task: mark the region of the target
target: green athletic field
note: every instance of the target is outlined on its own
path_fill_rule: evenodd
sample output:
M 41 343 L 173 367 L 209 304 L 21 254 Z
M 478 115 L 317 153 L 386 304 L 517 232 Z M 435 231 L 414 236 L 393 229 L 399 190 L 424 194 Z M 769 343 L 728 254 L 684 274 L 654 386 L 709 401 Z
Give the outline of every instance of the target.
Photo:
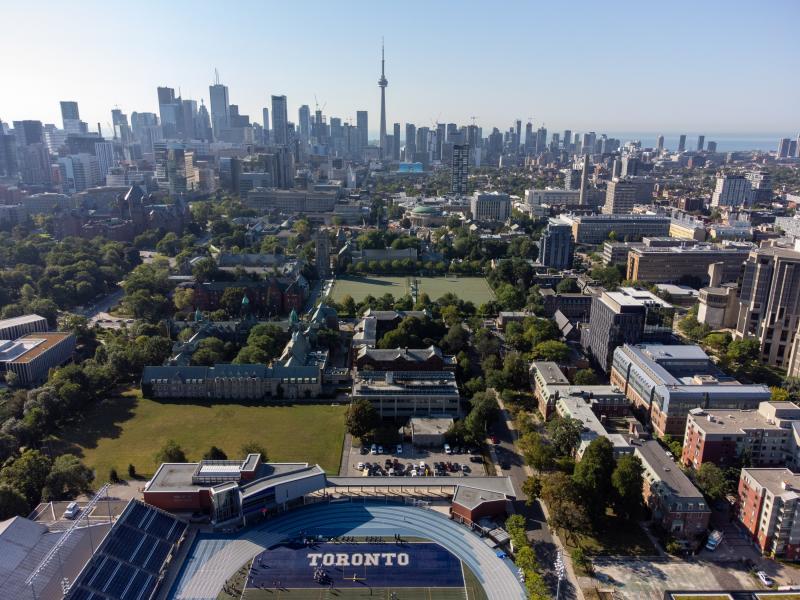
M 449 292 L 456 294 L 461 300 L 473 302 L 476 306 L 494 299 L 494 294 L 484 277 L 459 277 L 455 278 L 437 277 L 370 276 L 349 276 L 337 279 L 332 292 L 333 301 L 340 302 L 348 295 L 358 302 L 362 301 L 366 296 L 371 295 L 377 298 L 387 293 L 391 294 L 397 299 L 411 293 L 410 283 L 413 279 L 418 282 L 418 292 L 427 294 L 434 301 Z

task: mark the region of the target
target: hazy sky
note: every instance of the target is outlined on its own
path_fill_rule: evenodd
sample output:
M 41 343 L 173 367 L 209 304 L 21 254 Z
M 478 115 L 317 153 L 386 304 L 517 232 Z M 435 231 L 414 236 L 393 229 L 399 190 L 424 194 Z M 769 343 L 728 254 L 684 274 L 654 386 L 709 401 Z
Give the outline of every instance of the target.
M 387 121 L 428 125 L 436 121 L 470 123 L 472 115 L 484 129 L 506 129 L 517 118 L 545 124 L 550 130 L 745 133 L 796 135 L 800 127 L 800 1 L 681 0 L 506 2 L 500 1 L 302 2 L 141 1 L 137 2 L 0 0 L 0 120 L 36 119 L 61 124 L 58 100 L 78 100 L 82 119 L 94 129 L 99 120 L 105 129 L 112 110 L 157 112 L 156 85 L 168 85 L 181 90 L 183 97 L 207 101 L 215 66 L 230 91 L 230 100 L 258 123 L 271 93 L 288 96 L 290 120 L 297 121 L 297 108 L 303 103 L 314 109 L 315 93 L 326 115 L 355 120 L 356 109 L 369 109 L 370 131 L 378 130 L 380 38 L 385 35 L 387 58 Z

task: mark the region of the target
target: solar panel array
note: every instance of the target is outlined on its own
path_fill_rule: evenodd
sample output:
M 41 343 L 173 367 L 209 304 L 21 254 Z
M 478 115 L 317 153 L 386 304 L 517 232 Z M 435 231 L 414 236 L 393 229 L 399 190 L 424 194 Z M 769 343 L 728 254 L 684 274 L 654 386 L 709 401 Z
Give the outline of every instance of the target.
M 104 542 L 75 582 L 68 596 L 69 600 L 149 600 L 155 590 L 160 572 L 172 548 L 185 532 L 187 524 L 159 510 L 133 499 L 110 531 Z

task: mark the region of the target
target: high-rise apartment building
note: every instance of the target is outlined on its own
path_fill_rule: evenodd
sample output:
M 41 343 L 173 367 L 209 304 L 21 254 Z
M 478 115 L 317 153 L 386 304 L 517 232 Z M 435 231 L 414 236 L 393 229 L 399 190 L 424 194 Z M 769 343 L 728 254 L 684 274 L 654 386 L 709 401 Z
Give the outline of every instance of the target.
M 790 364 L 794 340 L 800 326 L 800 242 L 795 242 L 795 249 L 775 246 L 761 248 L 751 251 L 746 261 L 739 297 L 740 306 L 736 330 L 736 338 L 755 337 L 759 342 L 762 360 L 768 364 L 785 368 Z
M 272 111 L 272 140 L 275 145 L 288 145 L 288 124 L 287 99 L 285 95 L 271 95 Z
M 738 518 L 740 522 L 750 534 L 754 542 L 764 554 L 783 557 L 789 560 L 797 560 L 800 556 L 800 476 L 785 468 L 745 468 L 741 471 L 738 489 Z
M 369 144 L 368 135 L 368 111 L 364 110 L 361 110 L 356 112 L 356 122 L 358 145 L 363 153 Z
M 393 128 L 393 144 L 392 159 L 396 161 L 400 161 L 401 137 L 401 128 L 400 123 L 394 123 Z
M 731 206 L 736 207 L 745 206 L 749 204 L 751 199 L 751 184 L 745 176 L 740 174 L 717 174 L 715 190 L 712 195 L 711 205 L 715 207 Z
M 664 136 L 660 134 L 657 138 L 656 149 L 657 153 L 660 154 L 663 152 L 664 148 Z
M 406 123 L 405 130 L 405 147 L 404 160 L 407 162 L 413 162 L 416 151 L 416 128 L 414 124 Z
M 777 154 L 777 158 L 786 158 L 790 156 L 789 150 L 791 141 L 790 138 L 783 138 L 779 140 Z
M 539 244 L 539 262 L 545 266 L 561 270 L 572 268 L 574 256 L 574 243 L 571 223 L 559 218 L 550 218 L 546 229 L 542 234 Z
M 681 134 L 679 138 L 678 152 L 684 152 L 686 147 L 686 137 L 688 137 L 684 134 Z
M 194 151 L 186 149 L 179 145 L 174 145 L 163 142 L 157 142 L 154 147 L 156 170 L 156 178 L 159 186 L 167 189 L 170 194 L 180 194 L 196 190 L 199 184 L 197 170 L 194 166 Z
M 705 137 L 704 135 L 700 135 L 698 136 L 697 147 L 697 151 L 703 151 L 705 142 Z
M 602 210 L 603 214 L 630 214 L 635 206 L 637 197 L 638 185 L 632 182 L 626 181 L 622 179 L 616 178 L 611 180 L 608 184 L 605 203 Z
M 468 192 L 468 182 L 469 160 L 470 150 L 468 144 L 457 144 L 453 146 L 451 169 L 451 183 L 450 192 L 456 195 L 465 196 Z
M 298 111 L 299 127 L 300 137 L 304 142 L 308 143 L 311 136 L 311 118 L 310 107 L 307 105 L 302 105 Z

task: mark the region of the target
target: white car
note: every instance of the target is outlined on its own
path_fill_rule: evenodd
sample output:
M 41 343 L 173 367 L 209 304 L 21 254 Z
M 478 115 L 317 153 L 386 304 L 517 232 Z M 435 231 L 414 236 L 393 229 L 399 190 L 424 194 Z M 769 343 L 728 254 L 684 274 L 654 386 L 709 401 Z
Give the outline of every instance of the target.
M 397 444 L 396 450 L 396 454 L 398 454 L 399 455 L 403 453 L 403 448 L 402 444 Z
M 774 586 L 774 581 L 767 575 L 765 571 L 762 570 L 757 572 L 756 574 L 758 578 L 765 586 L 770 587 Z
M 365 467 L 364 463 L 363 462 L 359 462 L 357 466 L 357 468 L 359 471 L 363 471 Z
M 452 450 L 449 444 L 444 444 L 444 451 L 446 455 L 450 455 L 452 454 Z
M 376 444 L 372 444 L 371 446 L 370 453 L 374 455 L 378 453 L 378 448 Z
M 80 512 L 80 508 L 76 502 L 71 502 L 67 507 L 63 514 L 64 518 L 70 519 L 74 519 Z
M 378 446 L 377 454 L 382 454 L 384 453 L 384 449 L 383 446 Z
M 411 472 L 411 477 L 416 477 L 418 476 L 418 472 L 416 468 L 414 468 Z

